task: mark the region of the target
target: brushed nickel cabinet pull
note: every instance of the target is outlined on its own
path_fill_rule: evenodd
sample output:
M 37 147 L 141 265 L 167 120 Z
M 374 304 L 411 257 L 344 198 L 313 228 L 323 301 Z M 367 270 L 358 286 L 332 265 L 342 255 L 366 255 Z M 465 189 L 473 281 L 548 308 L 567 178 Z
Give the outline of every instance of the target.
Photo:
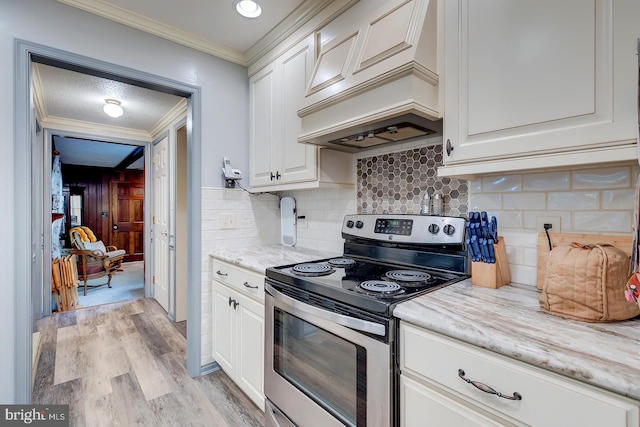
M 243 285 L 248 288 L 253 289 L 258 289 L 258 286 L 252 286 L 247 282 L 245 281 Z
M 485 384 L 465 378 L 465 371 L 462 369 L 458 369 L 458 375 L 461 379 L 477 388 L 478 389 L 486 393 L 496 395 L 496 396 L 510 400 L 522 400 L 522 396 L 519 392 L 514 392 L 512 396 L 506 395 L 503 394 L 490 387 Z

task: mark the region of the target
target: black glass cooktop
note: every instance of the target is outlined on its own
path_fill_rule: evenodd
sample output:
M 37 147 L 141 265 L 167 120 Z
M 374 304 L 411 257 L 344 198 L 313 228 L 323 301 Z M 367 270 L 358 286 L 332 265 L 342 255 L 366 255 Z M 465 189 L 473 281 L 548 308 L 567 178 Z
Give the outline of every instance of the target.
M 299 288 L 313 294 L 317 294 L 368 311 L 390 316 L 394 305 L 413 297 L 434 290 L 463 279 L 467 276 L 431 270 L 427 268 L 418 268 L 370 261 L 348 258 L 331 258 L 300 264 L 296 264 L 267 268 L 266 273 L 267 278 Z

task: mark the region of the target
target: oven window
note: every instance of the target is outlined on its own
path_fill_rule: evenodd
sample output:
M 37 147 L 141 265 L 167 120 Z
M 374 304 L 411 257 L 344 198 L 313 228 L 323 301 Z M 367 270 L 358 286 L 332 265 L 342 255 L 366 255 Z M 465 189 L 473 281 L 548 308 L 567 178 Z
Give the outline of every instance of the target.
M 274 370 L 305 394 L 344 423 L 351 426 L 366 426 L 366 352 L 364 348 L 279 309 L 274 308 Z

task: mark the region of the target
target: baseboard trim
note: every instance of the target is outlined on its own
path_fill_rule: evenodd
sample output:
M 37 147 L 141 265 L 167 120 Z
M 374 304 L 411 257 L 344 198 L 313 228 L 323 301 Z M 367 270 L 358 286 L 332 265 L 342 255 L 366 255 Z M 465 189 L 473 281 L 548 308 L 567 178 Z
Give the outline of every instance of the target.
M 200 376 L 209 374 L 217 371 L 221 369 L 220 365 L 216 362 L 215 361 L 203 366 L 201 366 L 200 372 Z

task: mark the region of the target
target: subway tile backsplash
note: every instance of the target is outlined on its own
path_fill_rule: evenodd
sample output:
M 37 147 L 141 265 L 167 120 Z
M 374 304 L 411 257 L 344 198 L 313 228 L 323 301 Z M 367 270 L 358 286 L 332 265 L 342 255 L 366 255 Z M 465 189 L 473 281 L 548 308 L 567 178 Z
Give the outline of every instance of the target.
M 640 168 L 636 165 L 632 164 L 624 166 L 543 173 L 517 174 L 507 176 L 499 175 L 480 178 L 470 183 L 470 210 L 485 210 L 497 216 L 501 221 L 503 227 L 515 228 L 536 232 L 536 216 L 561 216 L 561 232 L 578 233 L 630 233 L 635 199 L 635 184 Z M 495 188 L 500 188 L 500 192 L 496 193 Z
M 516 282 L 535 286 L 537 269 L 537 217 L 546 216 L 560 217 L 560 229 L 554 232 L 585 234 L 631 234 L 635 199 L 635 186 L 640 168 L 636 163 L 626 165 L 600 168 L 587 168 L 576 170 L 485 176 L 470 182 L 469 210 L 474 211 L 484 210 L 498 218 L 501 233 L 505 239 L 512 278 Z

